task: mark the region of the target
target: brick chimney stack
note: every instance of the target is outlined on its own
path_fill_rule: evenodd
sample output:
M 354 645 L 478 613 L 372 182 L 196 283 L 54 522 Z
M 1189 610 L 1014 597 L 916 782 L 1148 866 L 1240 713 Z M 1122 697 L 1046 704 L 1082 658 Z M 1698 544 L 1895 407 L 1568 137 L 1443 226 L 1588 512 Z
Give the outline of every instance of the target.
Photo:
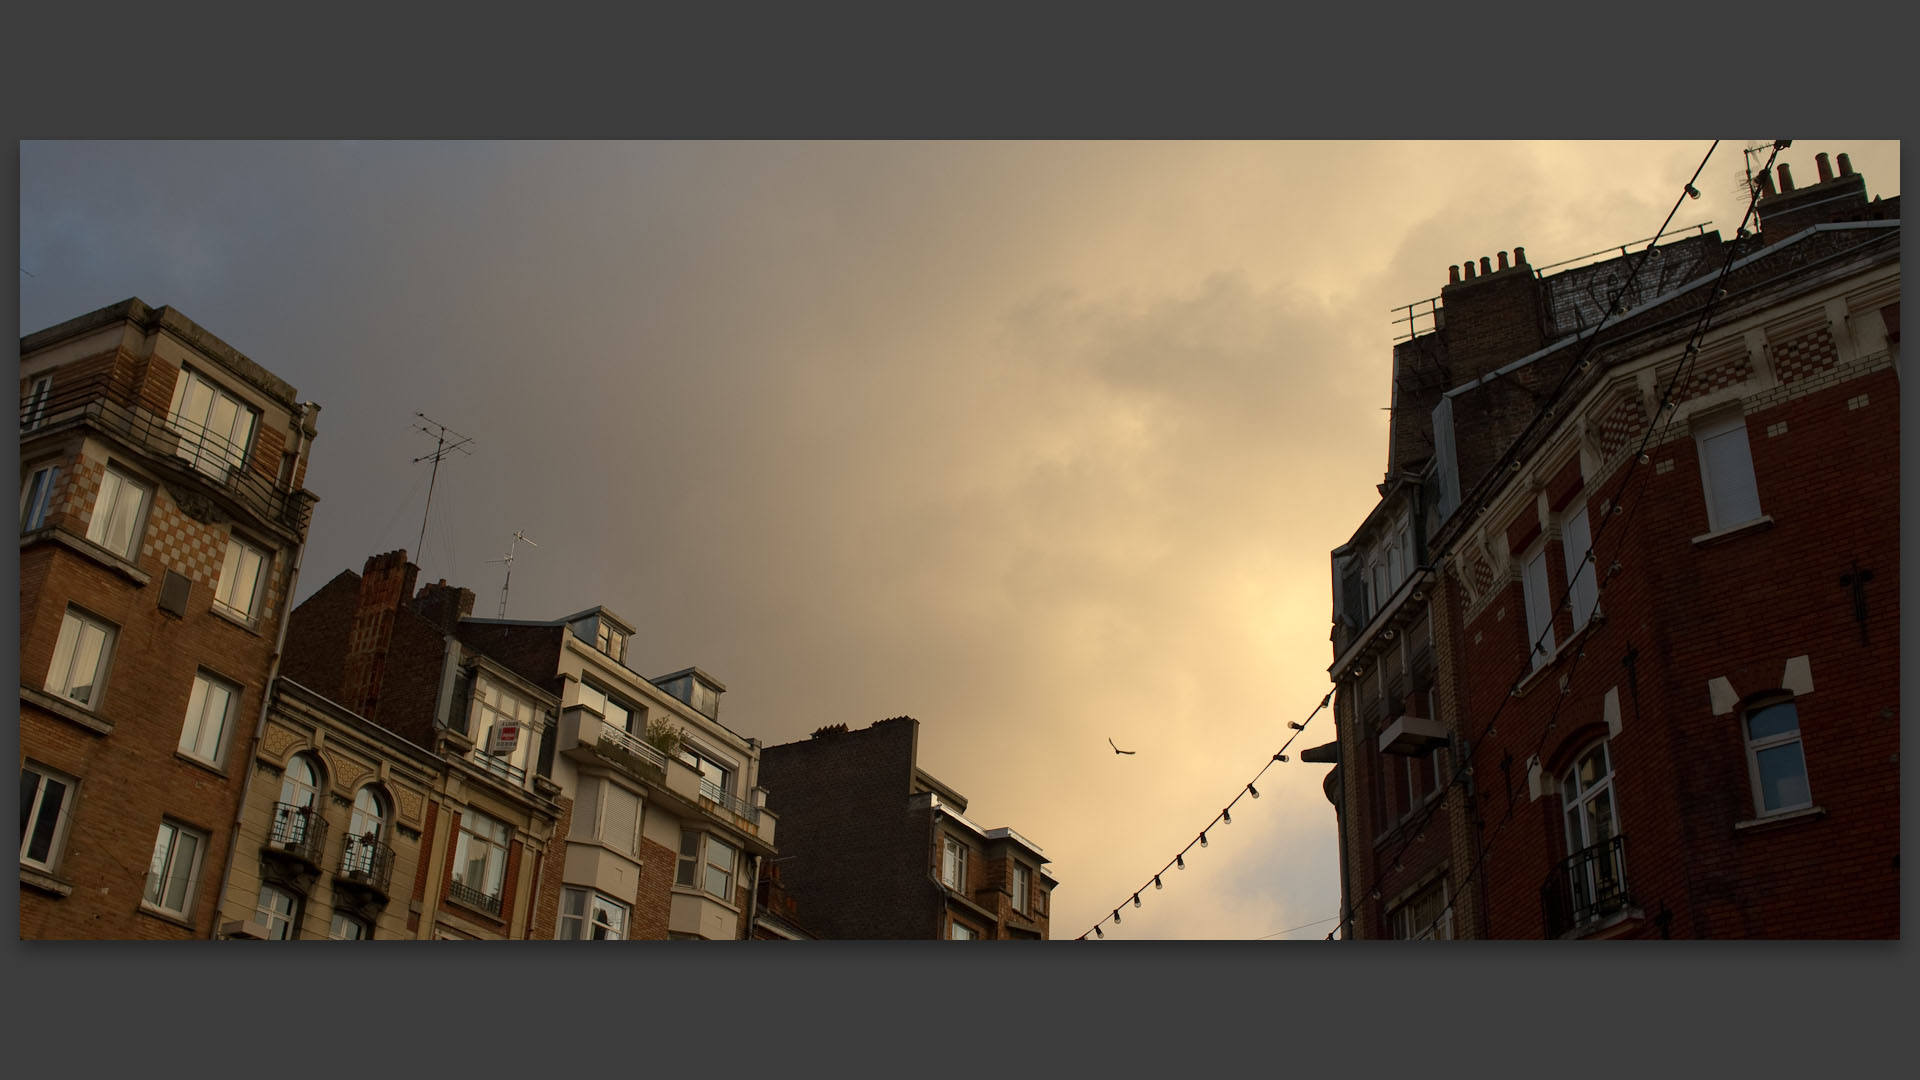
M 1869 215 L 1864 176 L 1854 172 L 1847 154 L 1839 154 L 1837 174 L 1826 153 L 1814 157 L 1819 183 L 1803 188 L 1795 188 L 1787 163 L 1777 165 L 1779 190 L 1773 192 L 1765 173 L 1761 174 L 1760 198 L 1756 204 L 1763 242 L 1771 244 L 1787 239 L 1811 227 L 1832 222 L 1856 220 Z
M 421 587 L 411 603 L 414 612 L 446 633 L 452 633 L 460 619 L 471 615 L 477 598 L 471 590 L 448 585 L 444 578 L 436 584 L 431 583 Z
M 1516 246 L 1511 253 L 1500 251 L 1498 269 L 1490 256 L 1477 259 L 1464 262 L 1465 275 L 1455 280 L 1453 273 L 1441 296 L 1446 318 L 1445 331 L 1452 381 L 1456 386 L 1539 349 L 1545 344 L 1541 323 L 1541 285 L 1525 259 L 1524 249 Z
M 349 631 L 343 674 L 344 706 L 370 719 L 376 716 L 397 614 L 407 606 L 419 568 L 407 561 L 407 553 L 402 549 L 369 557 L 363 570 Z

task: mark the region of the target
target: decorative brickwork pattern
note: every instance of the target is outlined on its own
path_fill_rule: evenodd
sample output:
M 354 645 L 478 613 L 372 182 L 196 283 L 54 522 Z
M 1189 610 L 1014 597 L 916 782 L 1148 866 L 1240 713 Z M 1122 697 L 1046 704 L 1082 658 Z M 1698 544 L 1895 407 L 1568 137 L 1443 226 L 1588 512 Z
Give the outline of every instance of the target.
M 1782 383 L 1790 383 L 1828 371 L 1834 367 L 1838 359 L 1838 352 L 1830 332 L 1823 327 L 1775 347 L 1774 364 L 1777 376 Z
M 1647 418 L 1637 394 L 1629 392 L 1623 394 L 1604 414 L 1599 424 L 1601 449 L 1604 459 L 1611 461 L 1616 454 L 1637 443 L 1647 430 Z
M 1753 377 L 1753 369 L 1749 358 L 1742 354 L 1732 359 L 1716 363 L 1710 367 L 1696 367 L 1688 376 L 1684 384 L 1675 394 L 1673 400 L 1682 402 L 1706 395 L 1715 391 L 1746 382 Z

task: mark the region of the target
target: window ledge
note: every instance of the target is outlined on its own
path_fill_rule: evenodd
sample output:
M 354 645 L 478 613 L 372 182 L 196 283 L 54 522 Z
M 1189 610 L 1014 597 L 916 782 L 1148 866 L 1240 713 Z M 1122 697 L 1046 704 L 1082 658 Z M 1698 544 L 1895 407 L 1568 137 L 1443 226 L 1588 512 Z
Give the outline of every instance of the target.
M 159 909 L 143 899 L 138 909 L 141 914 L 190 930 L 195 929 L 191 921 L 183 915 Z
M 1791 810 L 1777 812 L 1737 823 L 1734 827 L 1736 832 L 1754 829 L 1761 829 L 1772 826 L 1813 819 L 1825 816 L 1826 812 L 1823 807 L 1809 806 Z
M 22 685 L 20 689 L 21 698 L 97 735 L 110 735 L 114 729 L 113 723 L 83 709 L 63 698 Z
M 1551 672 L 1565 654 L 1584 645 L 1584 638 L 1606 623 L 1605 610 L 1597 604 L 1586 623 L 1569 635 L 1565 641 L 1558 643 L 1548 658 L 1530 672 L 1512 691 L 1512 697 L 1523 698 L 1532 690 L 1543 674 Z
M 218 765 L 182 752 L 176 749 L 173 756 L 181 761 L 214 774 L 224 779 L 228 779 L 229 775 L 225 769 Z
M 1697 547 L 1706 547 L 1746 533 L 1763 531 L 1771 527 L 1774 521 L 1771 515 L 1763 515 L 1758 518 L 1720 530 L 1710 532 L 1692 538 L 1692 543 Z
M 59 544 L 90 560 L 116 572 L 143 587 L 150 583 L 151 576 L 132 562 L 109 551 L 90 541 L 56 527 L 47 527 L 22 536 L 22 547 L 34 542 L 44 540 Z
M 507 923 L 507 914 L 504 908 L 503 897 L 495 898 L 503 902 L 501 908 L 498 912 L 488 911 L 485 907 L 468 902 L 449 892 L 445 901 L 450 905 L 478 915 L 491 922 L 503 925 Z
M 671 889 L 673 894 L 692 896 L 723 907 L 737 914 L 742 910 L 739 906 L 726 900 L 720 899 L 704 889 L 685 886 L 674 884 Z
M 262 636 L 258 627 L 258 621 L 224 608 L 216 602 L 209 607 L 210 613 L 228 622 L 257 637 Z
M 1642 909 L 1636 906 L 1623 909 L 1598 918 L 1590 919 L 1568 930 L 1561 935 L 1561 940 L 1576 940 L 1587 939 L 1609 932 L 1629 922 L 1644 921 L 1647 917 Z
M 22 885 L 33 887 L 60 897 L 69 896 L 73 890 L 72 884 L 43 870 L 22 865 L 20 869 L 20 881 Z

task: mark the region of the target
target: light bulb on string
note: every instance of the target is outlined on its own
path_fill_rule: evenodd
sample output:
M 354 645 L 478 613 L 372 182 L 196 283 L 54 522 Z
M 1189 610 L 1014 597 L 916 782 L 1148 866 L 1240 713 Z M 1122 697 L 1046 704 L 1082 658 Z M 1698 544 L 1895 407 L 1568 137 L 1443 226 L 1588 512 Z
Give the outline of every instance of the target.
M 1224 824 L 1230 825 L 1232 821 L 1229 810 L 1223 808 L 1222 815 L 1222 819 Z
M 1095 926 L 1094 931 L 1098 939 L 1104 939 L 1104 931 L 1099 926 Z
M 1160 876 L 1156 874 L 1153 880 L 1154 887 L 1158 890 L 1163 888 Z
M 1208 846 L 1208 841 L 1206 833 L 1203 831 L 1199 836 L 1199 844 L 1204 848 Z
M 1247 791 L 1252 798 L 1258 799 L 1261 795 L 1251 782 L 1248 786 Z
M 1141 908 L 1141 901 L 1138 893 L 1136 892 L 1132 897 L 1132 903 L 1137 908 Z
M 1176 856 L 1176 868 L 1182 870 L 1185 868 L 1183 852 L 1182 854 Z
M 1290 761 L 1287 755 L 1283 753 L 1276 753 L 1274 756 L 1274 760 L 1284 763 Z
M 1121 917 L 1120 910 L 1116 908 L 1112 913 L 1112 917 L 1117 926 L 1122 921 Z

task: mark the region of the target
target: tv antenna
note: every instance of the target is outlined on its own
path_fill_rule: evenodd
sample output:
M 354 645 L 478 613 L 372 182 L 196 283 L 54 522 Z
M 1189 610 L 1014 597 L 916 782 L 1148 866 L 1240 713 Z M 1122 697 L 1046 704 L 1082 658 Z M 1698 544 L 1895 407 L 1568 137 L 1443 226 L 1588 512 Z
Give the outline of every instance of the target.
M 416 548 L 417 557 L 424 560 L 424 542 L 433 491 L 437 478 L 437 469 L 441 460 L 456 450 L 470 455 L 472 451 L 466 448 L 474 441 L 417 411 L 414 415 L 424 423 L 414 425 L 414 429 L 436 439 L 436 449 L 433 453 L 413 459 L 413 463 L 432 460 L 433 466 L 419 543 Z M 432 425 L 432 430 L 426 425 Z
M 487 561 L 491 563 L 504 563 L 506 572 L 498 614 L 499 618 L 505 618 L 507 610 L 508 594 L 510 587 L 511 567 L 514 561 L 517 544 L 523 541 L 534 547 L 539 545 L 524 535 L 524 530 L 517 530 L 510 545 L 508 553 L 501 559 Z

